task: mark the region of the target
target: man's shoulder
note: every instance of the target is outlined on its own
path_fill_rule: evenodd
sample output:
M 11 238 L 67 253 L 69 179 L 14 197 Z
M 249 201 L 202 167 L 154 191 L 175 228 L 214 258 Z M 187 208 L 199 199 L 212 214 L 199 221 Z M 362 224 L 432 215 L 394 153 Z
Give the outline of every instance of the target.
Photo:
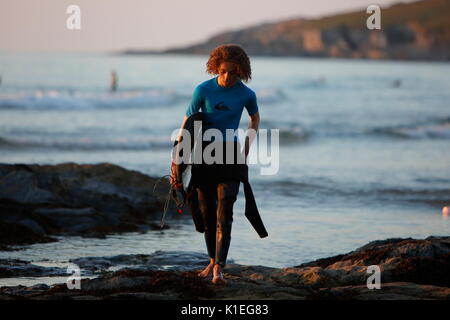
M 210 79 L 204 81 L 200 83 L 196 86 L 196 90 L 198 87 L 198 90 L 207 90 L 212 84 L 212 80 L 213 82 L 214 78 Z
M 255 92 L 242 81 L 240 81 L 241 87 L 241 89 L 251 97 L 256 95 Z

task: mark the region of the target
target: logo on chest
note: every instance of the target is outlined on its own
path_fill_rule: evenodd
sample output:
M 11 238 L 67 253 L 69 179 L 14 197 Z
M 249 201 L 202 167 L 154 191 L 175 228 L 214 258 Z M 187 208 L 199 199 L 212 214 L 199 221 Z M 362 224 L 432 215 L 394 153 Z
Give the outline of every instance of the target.
M 214 109 L 219 110 L 226 111 L 231 110 L 230 106 L 229 108 L 223 101 L 218 103 L 214 106 Z

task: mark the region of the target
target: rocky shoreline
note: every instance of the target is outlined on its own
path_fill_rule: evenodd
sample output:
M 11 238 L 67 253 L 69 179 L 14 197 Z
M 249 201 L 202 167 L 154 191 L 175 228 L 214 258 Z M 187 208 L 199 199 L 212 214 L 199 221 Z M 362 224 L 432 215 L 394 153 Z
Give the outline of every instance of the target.
M 54 236 L 61 235 L 102 236 L 113 233 L 143 231 L 157 227 L 154 221 L 160 219 L 163 211 L 165 196 L 169 189 L 169 180 L 150 177 L 137 171 L 129 170 L 109 163 L 89 164 L 63 163 L 54 165 L 0 164 L 0 250 L 8 250 L 13 245 L 23 245 L 41 242 L 58 241 Z M 168 216 L 175 212 L 173 204 L 170 206 Z
M 85 274 L 97 275 L 93 278 L 85 278 L 81 280 L 80 289 L 69 290 L 66 283 L 51 285 L 40 284 L 32 286 L 5 286 L 0 288 L 0 300 L 58 300 L 62 299 L 77 300 L 181 300 L 219 300 L 223 299 L 246 300 L 250 299 L 313 300 L 347 300 L 351 299 L 364 300 L 431 299 L 450 300 L 450 237 L 429 237 L 425 239 L 391 239 L 380 241 L 374 241 L 349 253 L 318 260 L 287 268 L 273 268 L 262 266 L 249 266 L 230 263 L 223 269 L 227 284 L 223 286 L 215 286 L 210 283 L 210 279 L 202 279 L 196 276 L 196 271 L 200 270 L 207 260 L 206 255 L 189 252 L 157 252 L 151 255 L 124 255 L 112 257 L 96 257 L 82 258 L 72 261 L 80 266 Z M 367 289 L 367 268 L 371 265 L 378 265 L 381 271 L 381 289 Z M 25 273 L 17 266 L 24 262 L 9 260 L 10 266 L 5 265 L 6 261 L 0 261 L 0 277 L 19 276 Z M 54 268 L 43 274 L 61 275 L 61 271 Z M 107 271 L 111 266 L 127 266 L 115 271 Z M 41 269 L 33 271 L 41 274 L 45 271 Z M 28 274 L 34 273 L 28 269 Z
M 429 237 L 421 240 L 411 239 L 393 239 L 374 241 L 352 252 L 318 260 L 287 268 L 239 265 L 230 260 L 223 272 L 228 283 L 224 286 L 213 286 L 208 279 L 197 278 L 196 274 L 208 261 L 207 255 L 194 252 L 158 252 L 148 255 L 122 255 L 107 257 L 85 257 L 68 261 L 81 269 L 81 289 L 69 290 L 65 282 L 68 276 L 66 266 L 39 265 L 16 259 L 0 259 L 0 280 L 17 279 L 30 276 L 38 281 L 46 277 L 62 281 L 51 286 L 43 283 L 31 286 L 16 285 L 0 287 L 0 300 L 109 299 L 297 299 L 305 300 L 334 299 L 450 299 L 450 237 Z M 76 235 L 101 237 L 107 234 L 134 231 L 147 232 L 160 219 L 169 186 L 167 179 L 159 179 L 109 163 L 89 164 L 63 163 L 52 165 L 0 164 L 0 250 L 15 250 L 14 245 L 25 245 L 40 242 L 57 241 L 56 236 Z M 368 266 L 377 265 L 381 271 L 381 289 L 367 289 Z M 180 216 L 172 205 L 168 212 L 172 219 Z M 159 181 L 159 187 L 153 192 L 155 184 Z M 179 218 L 185 219 L 191 216 L 186 214 Z

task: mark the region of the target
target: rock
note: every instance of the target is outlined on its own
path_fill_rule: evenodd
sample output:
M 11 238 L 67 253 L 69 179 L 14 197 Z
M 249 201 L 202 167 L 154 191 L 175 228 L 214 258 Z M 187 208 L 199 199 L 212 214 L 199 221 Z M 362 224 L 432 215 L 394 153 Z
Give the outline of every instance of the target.
M 62 229 L 69 231 L 79 231 L 81 232 L 85 230 L 93 229 L 100 226 L 104 220 L 99 213 L 97 214 L 96 210 L 92 208 L 39 208 L 35 210 L 34 209 L 34 213 L 46 216 L 48 218 L 54 221 L 56 225 Z
M 4 290 L 2 287 L 1 294 L 3 295 L 7 295 L 11 297 L 17 297 L 17 296 L 29 298 L 33 296 L 39 295 L 48 291 L 50 287 L 44 284 L 38 284 L 33 286 L 28 287 L 22 286 L 10 287 L 6 287 Z
M 19 223 L 8 223 L 0 220 L 0 243 L 4 245 L 23 245 L 35 243 L 39 243 L 52 242 L 57 241 L 55 238 L 45 235 L 34 232 L 32 229 L 25 226 Z M 5 247 L 4 249 L 9 249 L 9 247 Z
M 139 231 L 154 228 L 154 219 L 162 214 L 166 193 L 169 189 L 168 180 L 161 179 L 153 194 L 154 187 L 158 179 L 147 176 L 137 171 L 125 169 L 119 166 L 107 163 L 89 164 L 64 163 L 55 165 L 0 164 L 0 230 L 15 230 L 7 233 L 0 232 L 0 249 L 8 245 L 53 241 L 52 235 L 68 234 L 73 235 L 102 235 L 110 233 Z M 175 206 L 170 204 L 168 215 L 175 214 Z
M 33 204 L 45 204 L 49 202 L 51 203 L 59 200 L 57 196 L 50 191 L 39 187 L 37 178 L 33 171 L 26 166 L 19 165 L 15 166 L 5 165 L 1 165 L 0 170 L 1 177 L 0 184 L 0 197 L 3 199 L 8 199 L 19 203 L 32 205 Z
M 120 255 L 107 257 L 85 257 L 69 260 L 65 266 L 59 267 L 37 265 L 30 262 L 17 259 L 0 259 L 0 278 L 35 277 L 43 277 L 70 276 L 67 272 L 67 267 L 70 264 L 75 264 L 80 268 L 81 276 L 86 277 L 101 275 L 113 271 L 117 271 L 121 269 L 131 268 L 137 272 L 148 271 L 173 270 L 182 271 L 190 271 L 196 268 L 201 268 L 209 259 L 207 255 L 203 253 L 193 252 L 173 252 L 157 251 L 149 255 L 139 254 Z M 229 262 L 233 262 L 231 258 Z
M 85 295 L 110 299 L 117 299 L 121 297 L 127 299 L 137 296 L 141 298 L 153 299 L 157 297 L 166 299 L 185 298 L 189 299 L 210 298 L 214 296 L 212 286 L 198 277 L 192 272 L 168 271 L 149 271 L 125 269 L 97 278 L 91 280 L 87 279 L 81 280 L 81 290 L 68 290 L 65 284 L 55 285 L 48 290 L 45 294 L 48 298 L 57 294 L 67 297 L 78 299 Z
M 186 271 L 191 270 L 194 268 L 201 268 L 209 259 L 207 255 L 203 253 L 185 251 L 183 252 L 173 251 L 175 252 L 157 251 L 149 255 L 142 254 L 128 255 L 121 255 L 106 257 L 84 257 L 70 260 L 70 262 L 75 264 L 84 270 L 88 270 L 93 272 L 100 271 L 108 271 L 109 268 L 114 267 L 133 267 L 134 269 L 151 270 L 171 270 Z M 230 259 L 227 261 L 231 262 L 234 260 Z
M 369 290 L 366 285 L 354 286 L 347 286 L 332 288 L 327 288 L 321 289 L 310 298 L 314 299 L 341 300 L 355 299 L 360 300 L 412 300 L 425 299 L 448 300 L 450 299 L 450 288 L 428 285 L 420 285 L 409 282 L 389 282 L 391 283 L 382 284 L 381 290 Z
M 124 255 L 103 258 L 99 257 L 81 258 L 75 261 L 90 269 L 94 265 L 107 267 L 114 263 L 129 265 L 135 263 L 139 268 L 126 268 L 113 272 L 104 272 L 98 278 L 81 280 L 81 290 L 69 290 L 65 283 L 50 286 L 30 286 L 0 287 L 0 300 L 25 299 L 41 300 L 56 299 L 125 299 L 151 300 L 162 299 L 223 299 L 244 300 L 248 299 L 343 300 L 355 299 L 364 300 L 416 299 L 450 299 L 450 287 L 449 276 L 445 275 L 449 269 L 450 237 L 429 237 L 423 240 L 411 239 L 391 239 L 372 242 L 352 252 L 287 268 L 273 268 L 262 266 L 247 266 L 230 263 L 226 265 L 223 271 L 227 283 L 223 286 L 213 286 L 209 279 L 199 278 L 196 274 L 207 262 L 207 256 L 178 252 L 162 252 L 152 255 Z M 377 264 L 381 270 L 381 289 L 368 289 L 366 282 L 368 277 L 367 266 Z M 183 256 L 187 259 L 192 258 L 185 269 L 160 270 L 154 269 L 160 259 L 160 267 L 171 261 L 182 264 Z M 200 259 L 204 263 L 200 267 Z
M 35 265 L 29 262 L 16 259 L 0 259 L 0 278 L 26 277 L 39 277 L 62 276 L 67 276 L 66 268 L 50 267 L 46 267 Z
M 33 220 L 28 218 L 29 219 L 23 219 L 18 221 L 17 223 L 27 228 L 36 234 L 40 235 L 41 236 L 45 235 L 45 231 L 41 226 L 40 224 Z
M 381 276 L 382 282 L 405 281 L 421 284 L 430 284 L 450 287 L 450 273 L 446 271 L 450 269 L 450 237 L 429 237 L 423 240 L 410 239 L 390 239 L 372 242 L 356 250 L 346 254 L 318 260 L 297 266 L 300 272 L 305 271 L 305 277 L 308 272 L 308 267 L 316 267 L 317 277 L 305 278 L 306 283 L 320 286 L 320 282 L 328 281 L 332 282 L 339 278 L 340 285 L 353 285 L 362 283 L 367 277 L 367 267 L 371 265 L 378 265 L 381 270 Z

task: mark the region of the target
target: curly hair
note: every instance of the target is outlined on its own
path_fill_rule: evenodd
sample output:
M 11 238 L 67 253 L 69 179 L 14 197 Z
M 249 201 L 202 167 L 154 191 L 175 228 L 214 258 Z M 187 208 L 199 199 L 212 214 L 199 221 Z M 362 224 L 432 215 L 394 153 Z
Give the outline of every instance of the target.
M 206 72 L 213 75 L 218 75 L 218 70 L 222 62 L 232 62 L 237 64 L 237 70 L 239 78 L 244 82 L 248 82 L 251 77 L 251 69 L 250 60 L 243 48 L 236 44 L 225 44 L 217 47 L 211 51 L 210 56 L 206 64 Z

